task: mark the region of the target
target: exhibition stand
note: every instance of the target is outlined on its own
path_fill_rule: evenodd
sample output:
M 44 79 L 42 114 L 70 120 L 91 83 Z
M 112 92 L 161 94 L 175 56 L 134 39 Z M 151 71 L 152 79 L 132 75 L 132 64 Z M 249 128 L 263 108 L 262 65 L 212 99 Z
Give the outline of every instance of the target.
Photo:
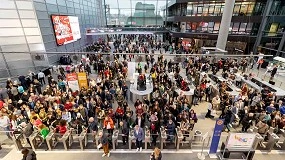
M 239 159 L 248 160 L 252 160 L 255 152 L 254 145 L 255 140 L 256 138 L 256 134 L 252 133 L 230 133 L 228 137 L 226 142 L 222 144 L 221 151 L 222 152 L 217 154 L 219 155 L 217 155 L 220 160 L 241 160 Z
M 138 81 L 139 73 L 133 73 L 133 76 L 131 80 L 130 81 L 130 100 L 135 103 L 137 99 L 141 100 L 142 101 L 144 96 L 146 96 L 148 100 L 149 98 L 150 100 L 150 95 L 153 91 L 153 87 L 151 79 L 149 78 L 149 74 L 145 74 L 146 79 L 145 84 L 145 90 L 139 90 L 138 87 Z

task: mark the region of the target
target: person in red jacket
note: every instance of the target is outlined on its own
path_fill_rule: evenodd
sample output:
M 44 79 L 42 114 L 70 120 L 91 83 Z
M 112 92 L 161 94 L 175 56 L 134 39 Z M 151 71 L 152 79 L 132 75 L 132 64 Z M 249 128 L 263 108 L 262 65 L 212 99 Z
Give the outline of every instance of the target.
M 58 132 L 59 133 L 61 134 L 59 135 L 64 135 L 66 133 L 67 129 L 66 121 L 64 120 L 60 120 L 59 124 L 56 128 L 56 129 Z
M 121 122 L 123 118 L 124 114 L 124 109 L 120 106 L 118 106 L 117 110 L 116 108 L 116 112 L 115 115 L 119 126 L 119 122 Z
M 70 111 L 72 109 L 73 105 L 69 100 L 67 100 L 64 106 L 64 109 Z
M 136 112 L 137 116 L 138 114 L 142 115 L 144 112 L 144 111 L 141 104 L 136 108 Z

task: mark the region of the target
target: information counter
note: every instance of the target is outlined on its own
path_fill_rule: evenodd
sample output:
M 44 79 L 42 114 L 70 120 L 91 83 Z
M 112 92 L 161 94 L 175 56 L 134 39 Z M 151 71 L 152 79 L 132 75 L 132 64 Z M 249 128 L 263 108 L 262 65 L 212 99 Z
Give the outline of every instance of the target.
M 150 100 L 150 95 L 153 91 L 153 87 L 152 83 L 148 77 L 149 77 L 149 74 L 144 75 L 147 77 L 146 82 L 146 90 L 142 91 L 139 91 L 137 88 L 137 79 L 139 75 L 138 73 L 134 73 L 133 75 L 133 79 L 129 82 L 131 82 L 130 87 L 130 100 L 135 103 L 137 99 L 141 100 L 142 101 L 144 96 L 146 96 L 148 100 L 149 98 Z
M 226 82 L 228 81 L 221 76 L 210 74 L 208 74 L 209 80 L 210 78 L 211 83 L 215 90 L 217 90 L 219 93 L 219 88 L 218 84 L 220 84 L 220 83 L 225 81 Z M 240 89 L 233 84 L 228 84 L 227 82 L 227 92 L 232 96 L 236 96 L 240 93 Z

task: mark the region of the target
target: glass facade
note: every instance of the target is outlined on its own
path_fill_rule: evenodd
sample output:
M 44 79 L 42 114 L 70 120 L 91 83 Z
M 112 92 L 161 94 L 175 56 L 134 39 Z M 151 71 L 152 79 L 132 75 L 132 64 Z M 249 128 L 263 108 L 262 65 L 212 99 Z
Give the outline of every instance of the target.
M 261 49 L 262 47 L 262 52 L 266 54 L 272 54 L 274 55 L 278 53 L 279 54 L 283 56 L 285 56 L 284 53 L 280 54 L 280 52 L 285 44 L 281 44 L 281 40 L 285 31 L 285 1 L 281 0 L 273 0 L 272 4 L 266 23 L 264 30 L 260 33 L 262 33 L 262 37 L 259 45 L 258 45 Z M 280 44 L 281 46 L 281 50 L 278 51 Z
M 121 26 L 125 27 L 132 26 L 138 26 L 142 27 L 153 26 L 163 26 L 165 15 L 165 7 L 168 1 L 166 0 L 105 0 L 106 13 L 107 25 L 110 26 Z
M 218 34 L 220 27 L 220 20 L 224 11 L 224 7 L 225 3 L 219 0 L 214 1 L 199 1 L 184 3 L 178 3 L 173 5 L 168 8 L 168 17 L 176 16 L 195 17 L 200 17 L 202 18 L 207 17 L 207 21 L 200 21 L 202 20 L 196 21 L 186 22 L 186 32 L 205 33 L 211 33 Z M 229 30 L 230 34 L 241 34 L 255 36 L 257 35 L 261 21 L 260 22 L 256 21 L 252 22 L 248 17 L 253 16 L 262 16 L 264 9 L 266 5 L 266 1 L 240 1 L 236 0 L 233 10 L 233 17 L 239 17 L 241 21 L 240 22 L 235 19 L 235 21 L 231 22 Z M 166 27 L 174 31 L 180 31 L 179 25 L 169 22 Z M 209 17 L 213 17 L 211 22 Z M 246 21 L 244 20 L 249 19 Z
M 220 22 L 187 22 L 186 25 L 186 32 L 190 32 L 207 33 L 218 33 L 220 28 Z M 252 35 L 256 35 L 258 31 L 258 26 L 261 24 L 255 23 L 249 23 L 235 22 L 231 22 L 230 27 L 230 34 L 243 34 Z
M 222 16 L 223 11 L 225 3 L 220 1 L 198 1 L 196 2 L 188 2 L 188 4 L 177 4 L 170 9 L 169 12 L 169 16 Z M 265 2 L 235 2 L 235 5 L 233 11 L 233 16 L 245 16 L 258 15 L 262 15 L 265 6 Z

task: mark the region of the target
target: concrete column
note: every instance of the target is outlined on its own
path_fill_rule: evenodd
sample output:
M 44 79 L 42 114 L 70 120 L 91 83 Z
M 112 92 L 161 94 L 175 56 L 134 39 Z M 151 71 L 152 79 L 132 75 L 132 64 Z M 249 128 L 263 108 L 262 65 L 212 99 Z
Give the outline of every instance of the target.
M 283 32 L 283 35 L 279 45 L 278 50 L 276 56 L 280 56 L 280 52 L 283 48 L 285 41 L 285 32 Z
M 226 0 L 225 2 L 225 6 L 223 12 L 222 18 L 220 26 L 218 38 L 216 47 L 224 50 L 226 46 L 229 30 L 231 22 L 233 12 L 235 1 L 236 0 Z
M 274 0 L 267 0 L 267 1 L 264 12 L 263 13 L 263 17 L 261 23 L 259 27 L 259 29 L 256 39 L 253 49 L 253 54 L 257 54 L 258 52 L 258 47 L 260 44 L 262 38 L 263 32 L 266 26 L 269 16 L 270 11 L 272 7 L 273 1 Z

